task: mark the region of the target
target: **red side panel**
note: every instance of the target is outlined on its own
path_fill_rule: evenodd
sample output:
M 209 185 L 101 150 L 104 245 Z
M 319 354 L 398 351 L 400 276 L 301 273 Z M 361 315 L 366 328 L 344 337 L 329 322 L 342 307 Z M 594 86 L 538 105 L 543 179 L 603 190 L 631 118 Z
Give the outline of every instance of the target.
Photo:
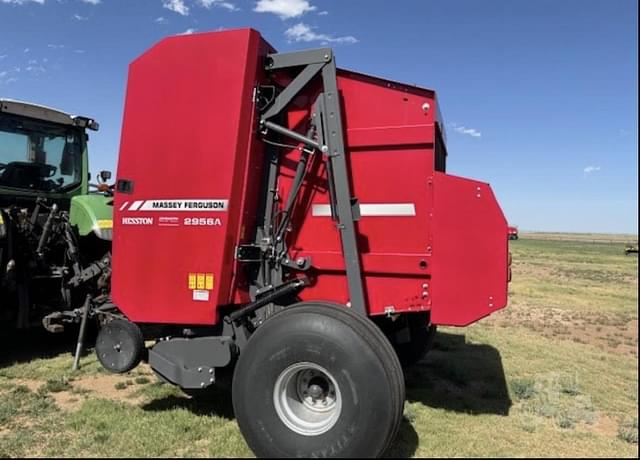
M 434 324 L 464 326 L 505 307 L 507 302 L 508 257 L 507 222 L 488 184 L 459 177 L 435 173 L 433 185 L 434 206 L 433 213 L 433 260 L 432 273 L 433 281 L 431 289 L 432 307 L 431 318 Z
M 253 185 L 263 150 L 254 133 L 253 92 L 259 72 L 260 53 L 266 49 L 257 31 L 247 29 L 217 33 L 173 37 L 163 40 L 131 64 L 130 68 L 117 178 L 130 181 L 131 189 L 129 193 L 115 193 L 113 300 L 132 321 L 152 323 L 212 324 L 218 321 L 217 306 L 229 303 L 234 281 L 234 248 L 237 241 L 252 223 L 250 214 L 255 212 L 255 202 L 247 202 L 245 194 L 248 190 L 257 195 Z M 246 180 L 250 167 L 252 184 L 247 185 Z M 240 225 L 243 215 L 247 225 Z
M 342 69 L 338 74 L 338 83 L 342 97 L 346 144 L 353 196 L 359 199 L 361 217 L 356 226 L 368 312 L 372 315 L 381 315 L 388 311 L 401 312 L 424 311 L 430 308 L 423 285 L 429 281 L 430 233 L 429 214 L 432 206 L 426 179 L 433 174 L 434 148 L 435 99 L 433 92 L 348 71 Z M 312 285 L 299 293 L 302 300 L 325 299 L 347 304 L 349 296 L 339 233 L 328 212 L 329 195 L 326 172 L 316 157 L 315 179 L 304 185 L 303 191 L 309 203 L 294 227 L 296 231 L 290 237 L 295 256 L 309 256 L 315 269 Z M 286 197 L 294 170 L 297 153 L 292 151 L 283 165 L 280 184 Z

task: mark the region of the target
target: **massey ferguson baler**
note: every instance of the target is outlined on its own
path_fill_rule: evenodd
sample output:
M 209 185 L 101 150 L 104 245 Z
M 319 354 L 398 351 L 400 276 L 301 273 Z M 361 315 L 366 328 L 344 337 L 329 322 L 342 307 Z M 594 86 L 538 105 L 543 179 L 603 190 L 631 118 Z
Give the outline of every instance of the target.
M 239 426 L 249 445 L 258 456 L 377 456 L 384 452 L 396 434 L 404 407 L 403 368 L 421 358 L 429 347 L 437 325 L 465 326 L 506 306 L 509 265 L 506 221 L 488 184 L 446 174 L 447 150 L 435 92 L 337 68 L 330 48 L 279 54 L 255 31 L 248 29 L 166 38 L 130 65 L 114 207 L 112 311 L 103 310 L 103 324 L 96 347 L 100 361 L 110 370 L 125 373 L 145 358 L 160 377 L 191 392 L 210 388 L 232 369 L 233 404 Z M 156 341 L 146 350 L 144 340 Z

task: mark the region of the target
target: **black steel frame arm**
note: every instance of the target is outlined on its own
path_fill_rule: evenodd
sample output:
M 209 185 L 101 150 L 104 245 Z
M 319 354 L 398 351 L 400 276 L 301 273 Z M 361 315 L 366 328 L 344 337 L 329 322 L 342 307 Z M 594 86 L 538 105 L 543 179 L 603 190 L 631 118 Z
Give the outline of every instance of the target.
M 297 52 L 271 54 L 266 57 L 264 69 L 271 72 L 286 71 L 298 71 L 292 81 L 283 88 L 261 115 L 260 124 L 264 132 L 272 131 L 306 145 L 323 153 L 326 157 L 332 216 L 340 233 L 344 260 L 348 284 L 351 308 L 365 315 L 367 311 L 363 286 L 363 280 L 355 224 L 358 216 L 353 214 L 353 203 L 355 199 L 351 194 L 348 168 L 346 156 L 340 96 L 337 83 L 337 72 L 332 50 L 328 48 Z M 314 109 L 314 120 L 316 139 L 289 129 L 274 122 L 287 106 L 316 78 L 321 78 L 323 89 L 316 102 Z M 269 190 L 275 189 L 277 178 L 274 174 L 270 174 Z

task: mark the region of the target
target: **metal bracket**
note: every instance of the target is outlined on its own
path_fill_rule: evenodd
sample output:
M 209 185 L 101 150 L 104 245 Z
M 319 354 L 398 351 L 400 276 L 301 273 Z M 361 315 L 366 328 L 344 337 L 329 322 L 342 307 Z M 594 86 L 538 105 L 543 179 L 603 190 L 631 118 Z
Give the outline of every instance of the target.
M 260 262 L 262 259 L 262 249 L 260 246 L 252 244 L 247 244 L 243 245 L 236 246 L 236 254 L 235 258 L 240 262 L 246 262 L 244 263 L 253 262 Z
M 298 52 L 282 53 L 268 54 L 265 60 L 265 69 L 271 71 L 285 68 L 289 68 L 297 66 L 307 65 L 319 63 L 327 63 L 333 60 L 333 52 L 331 48 L 320 48 L 320 49 L 300 51 Z
M 260 124 L 263 129 L 268 129 L 319 150 L 326 156 L 328 182 L 331 198 L 331 211 L 340 233 L 348 284 L 351 309 L 365 315 L 367 314 L 355 224 L 359 217 L 357 200 L 351 196 L 349 172 L 345 155 L 345 145 L 336 66 L 332 51 L 326 48 L 316 50 L 288 53 L 280 53 L 268 55 L 265 61 L 265 70 L 273 72 L 280 70 L 298 70 L 297 75 L 293 79 L 276 97 L 260 118 Z M 315 130 L 318 140 L 311 139 L 311 134 L 306 136 L 271 121 L 280 114 L 303 89 L 317 76 L 321 76 L 323 89 L 316 102 L 314 117 Z M 276 185 L 277 177 L 271 174 L 269 183 L 265 185 L 272 190 Z M 282 264 L 293 269 L 288 263 Z

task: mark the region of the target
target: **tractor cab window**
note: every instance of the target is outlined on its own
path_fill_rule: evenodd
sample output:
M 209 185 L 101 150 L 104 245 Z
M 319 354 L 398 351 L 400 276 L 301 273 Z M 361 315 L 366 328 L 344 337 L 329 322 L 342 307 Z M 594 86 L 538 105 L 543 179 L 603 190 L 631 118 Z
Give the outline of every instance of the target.
M 8 117 L 0 119 L 0 186 L 48 192 L 60 192 L 70 188 L 80 183 L 82 174 L 82 131 L 74 128 Z

